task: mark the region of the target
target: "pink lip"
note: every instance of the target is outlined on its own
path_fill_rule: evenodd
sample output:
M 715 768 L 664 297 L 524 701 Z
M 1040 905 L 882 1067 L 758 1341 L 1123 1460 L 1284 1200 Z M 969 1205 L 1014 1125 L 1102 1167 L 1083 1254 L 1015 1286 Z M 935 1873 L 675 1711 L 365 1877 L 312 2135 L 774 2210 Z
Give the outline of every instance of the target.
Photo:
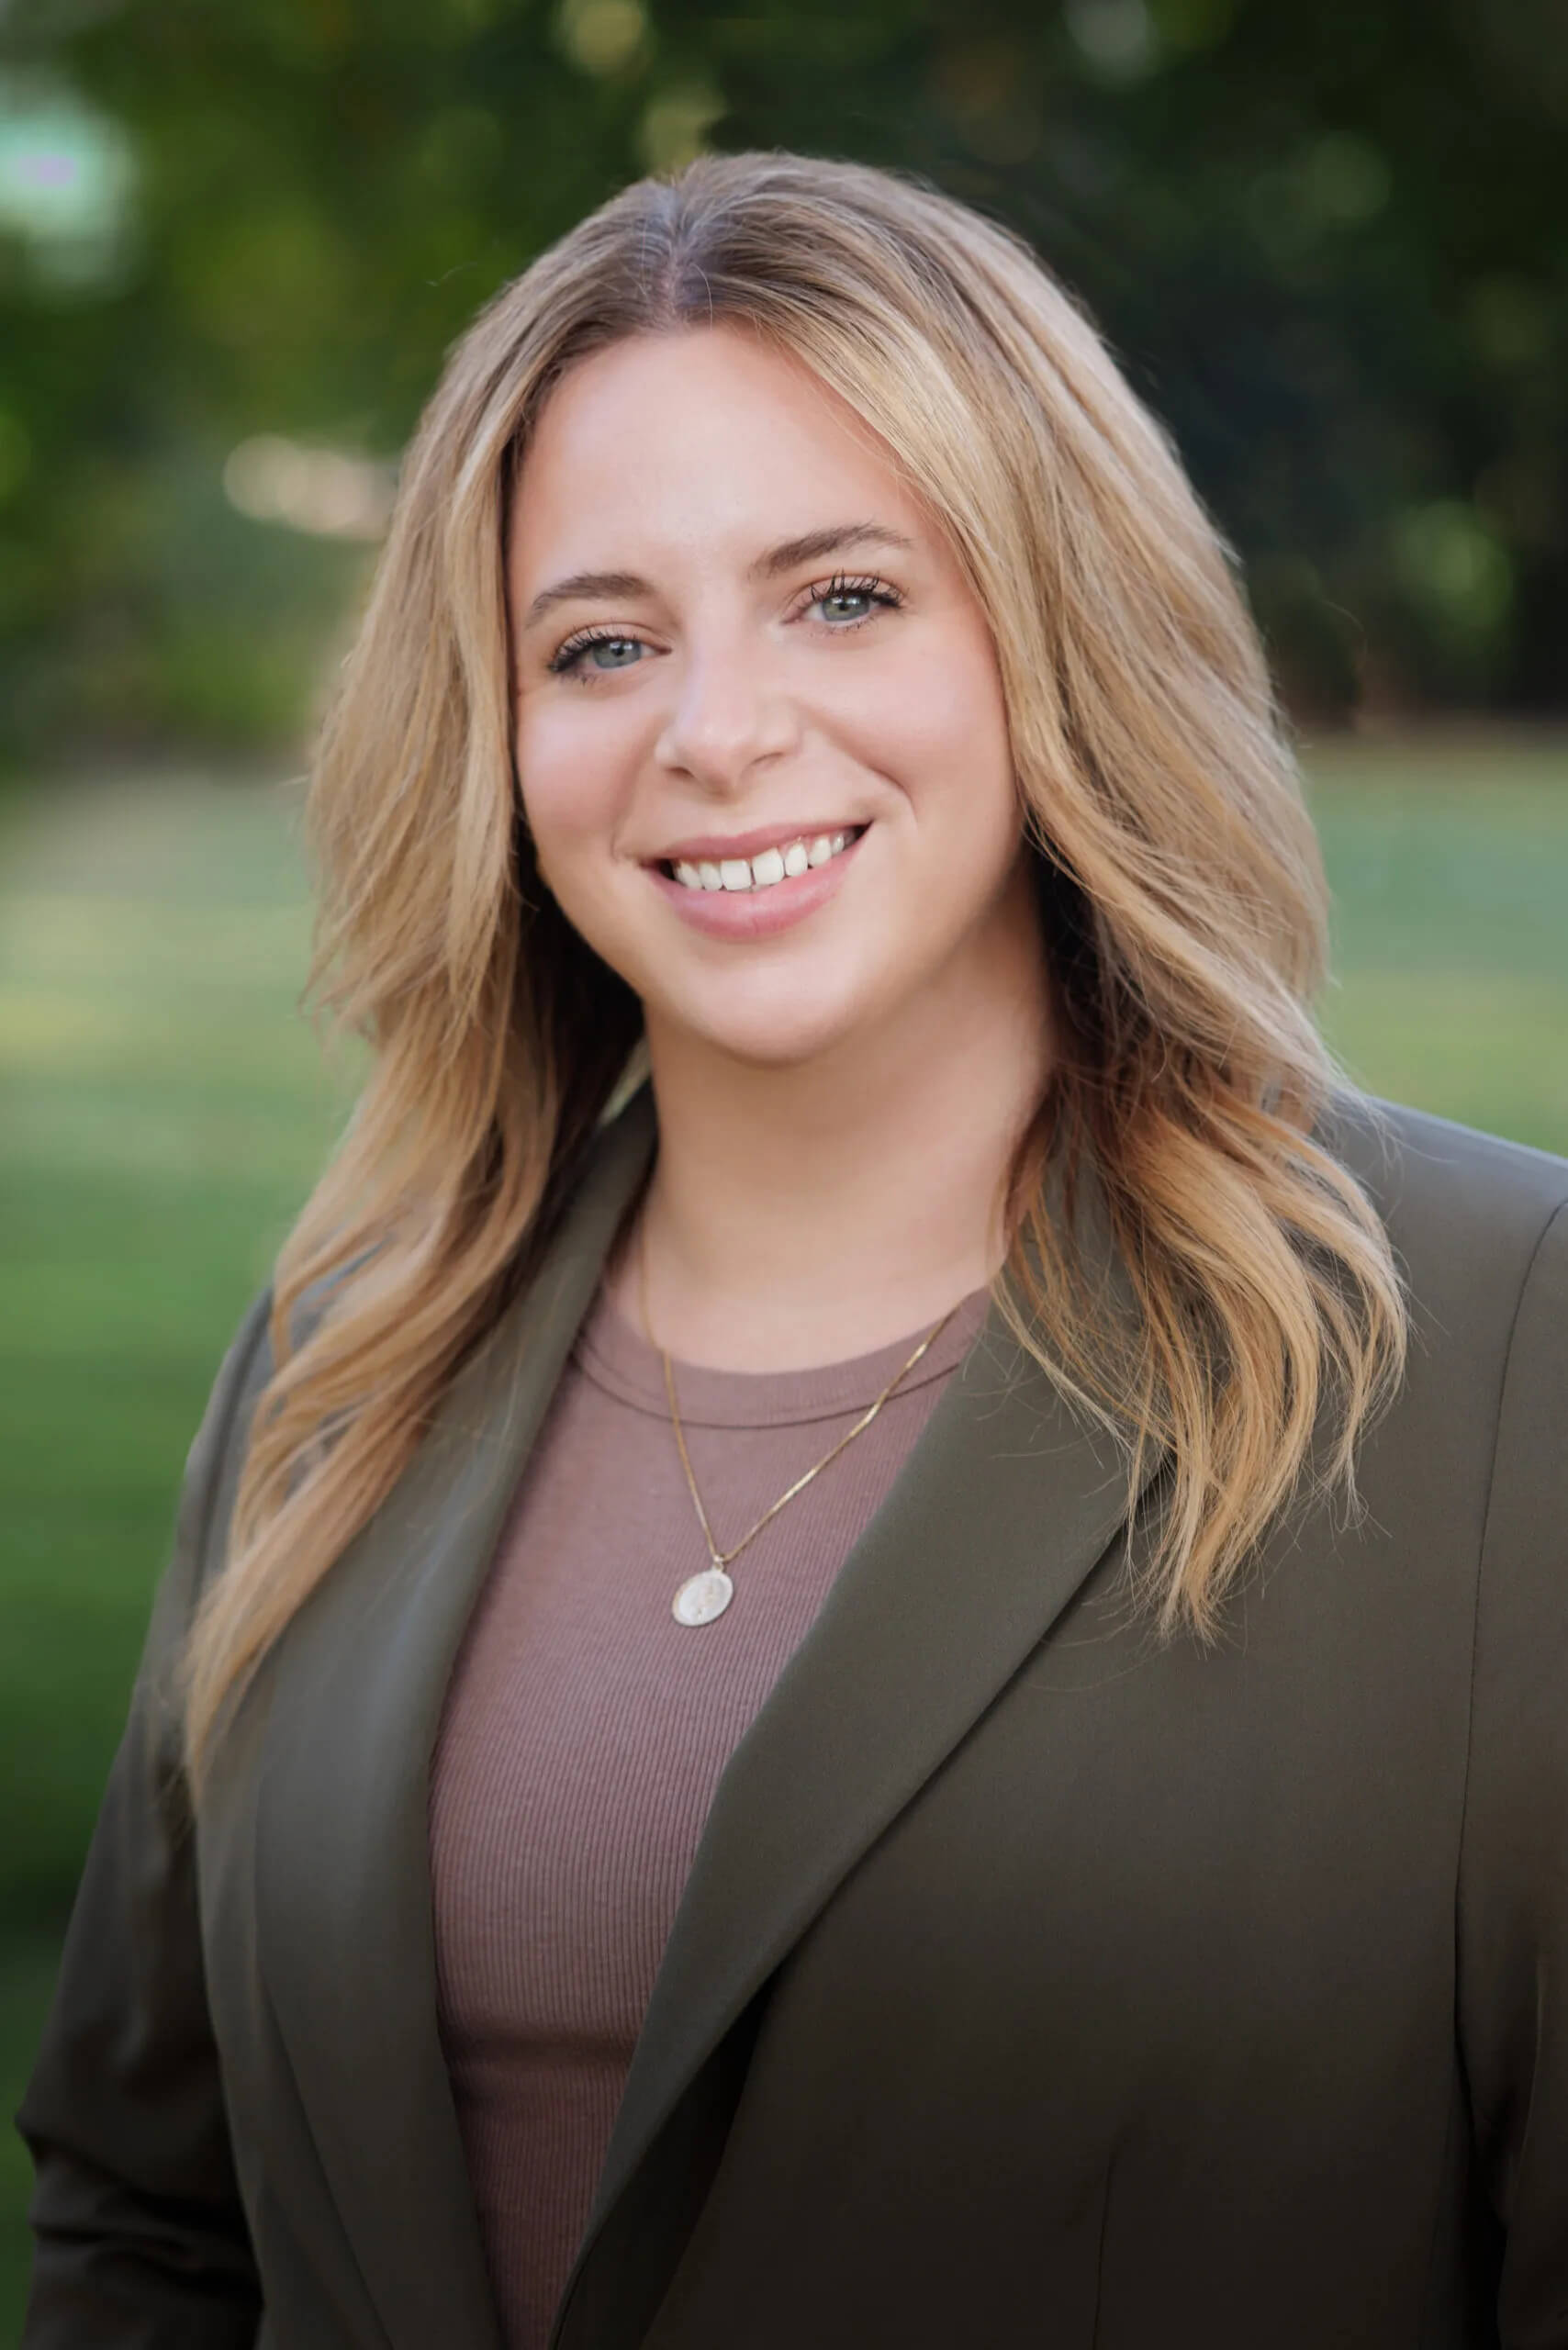
M 833 837 L 840 831 L 855 831 L 853 824 L 835 822 L 796 826 L 792 829 L 759 827 L 734 836 L 699 836 L 669 846 L 648 863 L 705 860 L 712 862 L 750 857 L 775 845 L 781 848 L 797 839 L 809 843 L 819 836 Z
M 829 901 L 842 886 L 846 868 L 857 855 L 864 834 L 828 862 L 762 890 L 734 891 L 691 890 L 653 865 L 644 868 L 653 883 L 689 926 L 710 936 L 732 940 L 753 940 L 771 936 L 803 920 Z M 760 839 L 764 847 L 779 837 L 777 833 Z

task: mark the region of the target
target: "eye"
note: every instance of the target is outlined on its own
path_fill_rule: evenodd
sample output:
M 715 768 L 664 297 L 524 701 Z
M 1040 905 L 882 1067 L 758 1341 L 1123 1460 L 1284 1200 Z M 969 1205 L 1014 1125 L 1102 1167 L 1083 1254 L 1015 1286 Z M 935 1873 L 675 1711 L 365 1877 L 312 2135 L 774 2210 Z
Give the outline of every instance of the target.
M 566 641 L 551 658 L 548 666 L 552 674 L 577 677 L 586 682 L 589 675 L 605 675 L 634 666 L 645 648 L 641 641 L 610 628 L 582 631 Z
M 837 575 L 829 582 L 812 585 L 805 610 L 820 609 L 829 627 L 840 632 L 871 619 L 879 609 L 898 609 L 902 598 L 877 576 L 853 577 Z

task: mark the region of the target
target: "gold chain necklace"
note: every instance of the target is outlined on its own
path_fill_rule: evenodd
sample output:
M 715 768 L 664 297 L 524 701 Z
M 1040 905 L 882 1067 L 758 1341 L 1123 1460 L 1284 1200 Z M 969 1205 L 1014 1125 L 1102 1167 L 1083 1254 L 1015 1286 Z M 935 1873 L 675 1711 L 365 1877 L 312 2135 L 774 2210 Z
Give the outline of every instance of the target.
M 813 1467 L 794 1482 L 731 1550 L 721 1552 L 715 1542 L 689 1459 L 676 1396 L 670 1356 L 660 1347 L 668 1406 L 682 1466 L 712 1564 L 683 1583 L 672 1602 L 672 1613 L 681 1625 L 695 1628 L 712 1621 L 727 1608 L 734 1595 L 734 1583 L 725 1570 L 763 1528 L 869 1426 L 894 1390 L 919 1361 L 958 1310 L 957 1304 L 935 1326 L 851 1429 Z M 648 1317 L 645 1229 L 639 1236 L 639 1294 L 644 1333 L 650 1346 L 655 1346 Z

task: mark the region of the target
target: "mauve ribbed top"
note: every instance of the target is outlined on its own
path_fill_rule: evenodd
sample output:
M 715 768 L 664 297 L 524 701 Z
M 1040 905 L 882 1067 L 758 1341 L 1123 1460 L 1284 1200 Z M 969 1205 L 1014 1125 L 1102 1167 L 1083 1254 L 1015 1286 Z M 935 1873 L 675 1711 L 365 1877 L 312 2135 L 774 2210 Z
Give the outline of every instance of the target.
M 513 1502 L 454 1669 L 431 1762 L 430 1819 L 439 2019 L 507 2350 L 542 2350 L 586 2223 L 642 2020 L 718 1779 L 985 1320 L 987 1292 L 973 1292 L 868 1428 L 738 1555 L 728 1611 L 701 1628 L 684 1628 L 670 1614 L 676 1588 L 709 1561 L 669 1424 L 660 1359 L 600 1292 L 577 1338 Z M 743 1374 L 676 1364 L 676 1391 L 694 1472 L 720 1550 L 725 1550 L 855 1422 L 919 1342 L 917 1332 L 866 1356 L 804 1372 Z

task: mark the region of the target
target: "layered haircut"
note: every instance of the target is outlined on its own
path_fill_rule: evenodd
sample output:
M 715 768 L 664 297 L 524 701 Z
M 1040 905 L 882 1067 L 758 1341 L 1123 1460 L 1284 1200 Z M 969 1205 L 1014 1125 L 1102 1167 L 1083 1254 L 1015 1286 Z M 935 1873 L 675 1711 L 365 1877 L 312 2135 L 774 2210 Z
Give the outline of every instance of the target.
M 504 542 L 521 461 L 544 399 L 575 362 L 625 337 L 738 322 L 807 364 L 870 424 L 950 539 L 994 632 L 1027 845 L 1037 880 L 1060 1051 L 1006 1176 L 1007 1255 L 992 1291 L 1011 1330 L 1075 1402 L 1122 1436 L 1133 1494 L 1156 1447 L 1170 1461 L 1138 1585 L 1162 1631 L 1214 1635 L 1223 1595 L 1277 1515 L 1307 1486 L 1353 1498 L 1357 1438 L 1399 1382 L 1407 1317 L 1383 1224 L 1327 1138 L 1344 1083 L 1319 1038 L 1311 1006 L 1325 972 L 1326 888 L 1294 764 L 1231 561 L 1160 428 L 1136 397 L 1082 311 L 1019 239 L 952 199 L 888 172 L 781 153 L 738 153 L 628 186 L 501 290 L 455 346 L 410 447 L 367 611 L 320 737 L 307 818 L 320 880 L 315 991 L 373 1049 L 369 1077 L 339 1150 L 278 1257 L 271 1313 L 272 1373 L 252 1419 L 224 1568 L 203 1595 L 183 1660 L 186 1763 L 198 1788 L 214 1739 L 259 1663 L 407 1464 L 453 1375 L 526 1285 L 641 1035 L 640 1003 L 562 916 L 534 867 L 513 767 Z M 1112 1310 L 1074 1242 L 1073 1196 L 1086 1169 L 1110 1224 L 1132 1311 Z

